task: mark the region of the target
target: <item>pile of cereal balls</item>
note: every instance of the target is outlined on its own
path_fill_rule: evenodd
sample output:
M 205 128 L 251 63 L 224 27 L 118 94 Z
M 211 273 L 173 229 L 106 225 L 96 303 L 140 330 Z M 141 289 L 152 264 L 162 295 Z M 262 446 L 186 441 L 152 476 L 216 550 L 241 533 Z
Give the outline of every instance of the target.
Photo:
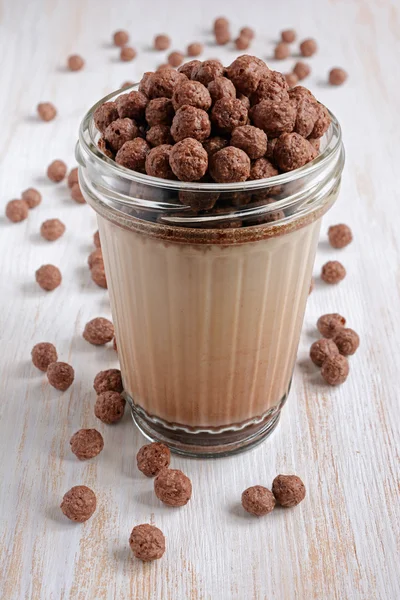
M 113 102 L 106 102 L 96 109 L 94 116 L 96 126 L 101 133 L 98 146 L 107 156 L 126 168 L 155 177 L 186 182 L 214 182 L 223 184 L 266 178 L 302 167 L 318 155 L 320 139 L 329 128 L 330 116 L 326 108 L 318 102 L 309 90 L 301 86 L 290 89 L 283 74 L 269 69 L 261 59 L 248 55 L 241 55 L 227 69 L 216 59 L 202 61 L 192 60 L 176 69 L 170 68 L 144 74 L 137 90 L 122 94 Z

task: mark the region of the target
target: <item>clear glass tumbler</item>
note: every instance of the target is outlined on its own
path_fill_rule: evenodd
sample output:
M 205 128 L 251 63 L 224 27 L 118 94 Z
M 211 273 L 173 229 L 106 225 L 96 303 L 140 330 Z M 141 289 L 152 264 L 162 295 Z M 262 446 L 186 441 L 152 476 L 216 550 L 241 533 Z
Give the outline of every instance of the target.
M 335 117 L 323 140 L 321 153 L 315 160 L 298 170 L 267 179 L 234 184 L 188 183 L 163 180 L 127 170 L 105 156 L 97 147 L 99 135 L 94 125 L 93 114 L 100 102 L 86 114 L 81 126 L 77 154 L 81 187 L 87 201 L 97 213 L 100 234 L 125 393 L 135 422 L 145 436 L 168 444 L 174 451 L 193 456 L 219 456 L 241 451 L 263 440 L 277 425 L 282 407 L 288 397 L 310 283 L 322 216 L 335 201 L 339 190 L 344 158 L 340 127 Z M 118 93 L 101 100 L 114 100 Z

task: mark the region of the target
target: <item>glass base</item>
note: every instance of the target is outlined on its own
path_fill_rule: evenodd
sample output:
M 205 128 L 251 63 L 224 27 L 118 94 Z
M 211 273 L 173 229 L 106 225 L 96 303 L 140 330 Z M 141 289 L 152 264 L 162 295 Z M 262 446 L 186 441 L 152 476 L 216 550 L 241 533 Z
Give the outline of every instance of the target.
M 195 458 L 214 458 L 232 455 L 252 448 L 260 443 L 268 437 L 278 425 L 282 407 L 286 400 L 286 395 L 278 405 L 269 411 L 259 420 L 239 429 L 233 428 L 218 432 L 202 431 L 197 432 L 184 429 L 177 426 L 172 427 L 158 419 L 156 420 L 145 412 L 142 408 L 136 405 L 127 394 L 126 398 L 130 405 L 133 421 L 144 436 L 151 441 L 166 443 L 172 452 Z

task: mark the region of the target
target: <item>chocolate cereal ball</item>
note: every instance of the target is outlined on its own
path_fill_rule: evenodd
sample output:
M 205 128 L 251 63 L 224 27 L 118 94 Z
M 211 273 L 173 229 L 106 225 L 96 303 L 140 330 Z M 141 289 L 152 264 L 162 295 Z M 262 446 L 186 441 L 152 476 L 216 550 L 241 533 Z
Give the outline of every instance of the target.
M 317 44 L 315 40 L 310 38 L 303 41 L 300 45 L 300 53 L 305 57 L 309 57 L 316 53 L 317 49 Z
M 149 129 L 146 134 L 146 140 L 150 145 L 152 147 L 156 147 L 162 145 L 168 145 L 173 144 L 174 141 L 171 134 L 171 130 L 169 126 L 165 125 L 155 125 Z
M 170 166 L 175 176 L 182 181 L 198 181 L 205 175 L 208 165 L 208 156 L 200 142 L 192 138 L 187 138 L 173 145 L 170 154 Z
M 55 107 L 52 103 L 48 102 L 42 102 L 44 103 L 39 103 L 37 106 L 37 111 L 39 118 L 43 121 L 48 122 L 54 119 L 57 115 L 57 111 Z
M 150 150 L 150 146 L 146 141 L 139 137 L 134 138 L 136 139 L 126 141 L 116 154 L 115 162 L 129 169 L 143 173 L 145 172 L 145 164 L 147 155 Z
M 185 105 L 178 109 L 173 119 L 171 130 L 172 137 L 177 142 L 184 140 L 186 138 L 192 138 L 201 142 L 210 136 L 211 128 L 210 120 L 208 115 L 204 110 L 190 106 Z
M 294 102 L 297 111 L 294 131 L 304 137 L 310 136 L 313 130 L 319 114 L 319 106 L 314 96 L 307 89 L 302 86 L 299 86 L 289 92 L 290 99 Z
M 170 461 L 170 451 L 168 447 L 161 443 L 154 442 L 141 447 L 137 454 L 137 465 L 139 470 L 147 477 L 155 477 L 164 468 L 169 467 Z
M 331 118 L 327 109 L 324 105 L 318 103 L 318 115 L 313 130 L 310 135 L 311 138 L 318 138 L 322 137 L 329 127 L 331 122 Z
M 65 177 L 67 172 L 67 166 L 63 161 L 59 160 L 55 160 L 48 166 L 47 173 L 48 178 L 52 181 L 57 183 L 62 181 Z
M 334 341 L 330 339 L 323 338 L 316 341 L 311 345 L 310 352 L 310 357 L 313 363 L 319 367 L 321 367 L 324 362 L 328 357 L 333 356 L 339 353 L 338 349 Z
M 24 220 L 28 217 L 29 209 L 27 202 L 23 200 L 18 199 L 14 199 L 7 203 L 5 212 L 6 216 L 10 221 L 15 223 L 20 222 Z
M 127 62 L 131 61 L 135 58 L 137 54 L 136 50 L 133 47 L 125 46 L 123 48 L 122 46 L 120 53 L 120 57 L 121 61 Z
M 222 76 L 224 72 L 224 68 L 222 64 L 219 60 L 215 59 L 210 59 L 202 62 L 194 67 L 191 75 L 191 79 L 198 81 L 207 87 L 211 81 L 218 77 Z
M 190 499 L 192 494 L 192 485 L 190 480 L 182 471 L 164 468 L 158 474 L 154 482 L 154 488 L 156 496 L 165 504 L 176 507 L 185 506 Z
M 209 138 L 203 142 L 203 146 L 207 153 L 209 158 L 213 154 L 221 149 L 226 147 L 229 143 L 227 139 L 220 136 L 214 136 Z
M 328 230 L 328 236 L 330 245 L 334 248 L 340 249 L 345 247 L 352 242 L 353 237 L 351 229 L 347 225 L 343 224 L 337 224 L 339 225 L 330 226 Z
M 62 391 L 66 391 L 70 387 L 74 380 L 74 370 L 72 366 L 64 362 L 53 362 L 48 365 L 47 372 L 47 377 L 49 382 L 51 386 L 58 390 Z
M 123 391 L 123 385 L 122 381 L 121 372 L 119 369 L 109 369 L 100 372 L 96 375 L 94 381 L 93 386 L 97 394 L 100 394 L 107 391 L 112 391 L 120 393 Z
M 43 222 L 40 229 L 40 233 L 43 238 L 49 241 L 55 241 L 64 234 L 66 228 L 64 224 L 58 219 L 50 219 Z
M 263 516 L 271 512 L 275 506 L 275 498 L 271 491 L 264 487 L 259 485 L 258 485 L 247 488 L 242 494 L 242 498 L 241 499 L 243 507 L 247 512 L 256 516 Z
M 87 202 L 86 201 L 81 190 L 79 183 L 74 183 L 71 188 L 71 198 L 76 202 L 80 204 L 84 204 Z
M 113 339 L 114 335 L 114 327 L 111 321 L 105 318 L 99 317 L 93 319 L 86 324 L 83 332 L 83 336 L 85 340 L 94 345 L 103 345 L 109 342 Z
M 165 551 L 165 537 L 161 530 L 153 525 L 146 524 L 142 524 L 133 528 L 129 540 L 130 547 L 136 558 L 137 558 L 145 562 L 156 560 L 161 558 Z
M 174 115 L 174 110 L 171 98 L 164 98 L 160 97 L 152 100 L 147 104 L 145 114 L 146 120 L 149 126 L 152 127 L 156 125 L 166 125 L 171 126 Z
M 359 347 L 360 341 L 358 334 L 353 330 L 349 328 L 340 328 L 334 336 L 333 341 L 336 345 L 341 355 L 346 356 L 353 355 Z
M 139 135 L 139 131 L 135 121 L 128 118 L 121 119 L 119 118 L 109 124 L 105 130 L 104 135 L 105 139 L 113 152 L 117 153 L 120 149 L 127 141 L 131 141 Z
M 251 104 L 255 105 L 259 103 L 263 100 L 267 100 L 279 102 L 283 100 L 288 101 L 288 85 L 284 76 L 280 72 L 274 71 L 268 71 L 260 80 L 256 90 L 251 96 Z
M 263 100 L 252 107 L 250 114 L 253 124 L 263 130 L 270 138 L 278 137 L 282 134 L 292 132 L 296 121 L 296 109 L 294 103 L 289 100 L 273 101 L 275 100 Z
M 239 37 L 235 39 L 235 47 L 239 50 L 246 50 L 249 48 L 251 41 L 247 36 L 239 35 Z
M 298 61 L 295 65 L 293 69 L 293 73 L 297 75 L 298 79 L 301 80 L 305 79 L 311 73 L 311 69 L 309 65 L 303 61 Z
M 115 104 L 117 108 L 119 118 L 129 118 L 138 121 L 142 121 L 145 116 L 145 112 L 148 101 L 148 99 L 146 95 L 139 91 L 134 90 L 134 91 L 121 95 L 116 99 Z
M 306 493 L 306 489 L 301 479 L 295 475 L 284 475 L 280 474 L 273 479 L 272 491 L 278 504 L 286 508 L 297 506 L 305 497 Z
M 64 496 L 60 507 L 64 515 L 71 520 L 77 522 L 85 522 L 92 516 L 96 509 L 96 497 L 93 491 L 89 488 L 83 485 L 72 487 Z
M 97 108 L 94 112 L 94 122 L 98 130 L 102 133 L 104 133 L 106 129 L 113 121 L 117 120 L 119 116 L 118 113 L 117 106 L 115 102 L 105 102 Z
M 292 171 L 301 167 L 310 161 L 310 144 L 302 136 L 297 133 L 284 133 L 279 137 L 274 149 L 274 160 L 279 168 L 284 172 Z
M 170 37 L 168 35 L 164 34 L 159 34 L 155 36 L 154 41 L 154 48 L 157 50 L 165 50 L 169 48 L 171 43 Z
M 185 75 L 173 69 L 167 69 L 150 75 L 148 85 L 146 81 L 147 92 L 145 92 L 148 97 L 151 98 L 161 97 L 172 98 L 173 93 L 175 86 L 179 83 L 181 83 L 187 79 Z
M 294 42 L 296 38 L 296 34 L 295 30 L 291 29 L 286 29 L 288 30 L 283 30 L 281 33 L 281 37 L 282 41 L 288 44 Z
M 337 86 L 341 85 L 347 80 L 348 76 L 347 72 L 344 69 L 340 68 L 332 68 L 329 73 L 329 83 L 332 85 Z
M 247 154 L 242 150 L 233 146 L 229 146 L 213 154 L 210 158 L 210 173 L 215 182 L 220 183 L 231 183 L 245 181 L 247 180 L 250 174 L 250 160 Z
M 32 361 L 35 367 L 39 369 L 45 373 L 50 363 L 56 362 L 58 357 L 56 349 L 54 345 L 50 343 L 39 343 L 34 346 L 31 352 Z
M 104 264 L 103 259 L 102 251 L 101 248 L 97 248 L 89 255 L 88 259 L 88 263 L 89 269 L 91 269 L 97 264 Z
M 168 56 L 168 63 L 173 67 L 177 67 L 181 65 L 184 59 L 184 55 L 180 52 L 176 51 L 172 51 Z
M 239 99 L 227 97 L 223 97 L 215 103 L 211 113 L 211 119 L 213 123 L 221 133 L 229 134 L 237 127 L 244 126 L 247 122 L 248 116 L 248 112 L 245 106 Z
M 252 160 L 264 156 L 267 149 L 267 137 L 264 131 L 248 124 L 243 126 L 240 126 L 234 129 L 232 133 L 230 142 L 232 146 L 242 149 Z
M 149 93 L 152 75 L 155 73 L 151 71 L 144 73 L 139 83 L 139 85 L 138 89 L 147 96 L 149 97 Z
M 116 46 L 121 47 L 125 46 L 129 41 L 129 33 L 123 30 L 117 30 L 113 35 L 113 41 Z
M 318 330 L 324 338 L 330 339 L 334 337 L 338 330 L 344 327 L 346 323 L 346 319 L 338 313 L 332 313 L 323 315 L 319 318 L 317 322 L 317 326 Z
M 41 203 L 42 197 L 39 191 L 33 188 L 29 188 L 22 192 L 21 196 L 22 200 L 26 202 L 28 206 L 29 209 L 33 209 Z
M 112 424 L 117 422 L 123 418 L 126 402 L 119 392 L 107 391 L 98 395 L 96 401 L 94 409 L 95 416 L 101 420 L 104 424 Z
M 85 460 L 90 459 L 98 455 L 103 450 L 104 442 L 102 435 L 95 429 L 81 429 L 72 436 L 70 440 L 71 451 L 76 455 L 79 460 Z
M 98 140 L 97 145 L 98 147 L 108 158 L 113 159 L 115 158 L 115 152 L 111 151 L 104 137 L 102 137 Z
M 207 111 L 211 106 L 212 102 L 210 94 L 207 88 L 200 82 L 192 80 L 188 80 L 181 83 L 175 87 L 172 99 L 173 108 L 176 112 L 181 106 L 188 105 Z
M 283 60 L 289 57 L 290 55 L 290 48 L 288 44 L 284 42 L 279 42 L 276 46 L 274 50 L 274 58 L 277 60 Z
M 185 75 L 188 79 L 192 79 L 192 74 L 195 68 L 197 68 L 201 63 L 201 61 L 197 60 L 193 60 L 186 63 L 185 63 L 178 68 L 178 72 L 179 72 Z
M 278 171 L 268 159 L 261 157 L 261 158 L 254 160 L 251 165 L 249 180 L 254 180 L 267 178 L 272 177 L 278 175 Z M 272 194 L 272 191 L 276 189 L 274 187 L 267 193 Z
M 203 51 L 204 47 L 202 43 L 198 42 L 194 42 L 190 44 L 189 44 L 187 48 L 187 55 L 193 57 L 191 56 L 196 56 L 200 55 Z
M 222 98 L 236 98 L 236 89 L 232 82 L 228 78 L 220 76 L 212 80 L 208 85 L 208 90 L 212 99 L 214 103 Z
M 321 272 L 321 279 L 325 282 L 329 284 L 336 284 L 343 280 L 346 275 L 346 271 L 343 265 L 338 261 L 329 261 L 323 265 Z
M 232 63 L 227 69 L 227 76 L 233 83 L 237 91 L 247 96 L 255 92 L 262 77 L 267 76 L 269 70 L 266 64 L 260 59 L 256 57 L 248 55 L 242 55 L 232 62 Z
M 179 201 L 183 204 L 191 207 L 194 211 L 203 210 L 211 210 L 215 205 L 219 197 L 219 193 L 205 192 L 179 191 Z
M 172 148 L 172 145 L 167 144 L 163 144 L 154 148 L 147 154 L 145 168 L 148 175 L 165 179 L 176 179 L 170 165 L 170 156 Z
M 67 62 L 67 66 L 70 71 L 78 71 L 82 69 L 84 67 L 85 63 L 84 59 L 79 55 L 72 55 L 68 57 Z
M 347 379 L 349 372 L 349 364 L 347 358 L 338 353 L 337 355 L 328 357 L 324 362 L 321 369 L 321 374 L 323 378 L 328 384 L 333 386 L 342 384 Z
M 47 264 L 48 265 L 43 265 L 36 271 L 35 276 L 37 282 L 42 289 L 46 291 L 52 291 L 60 285 L 62 280 L 62 276 L 60 271 L 57 267 L 53 265 Z
M 298 78 L 296 74 L 294 73 L 286 73 L 285 76 L 286 83 L 287 83 L 289 88 L 292 88 L 297 85 L 298 81 Z
M 68 176 L 67 181 L 68 187 L 71 189 L 74 184 L 79 183 L 78 170 L 78 168 L 76 167 L 72 169 L 71 170 Z
M 91 277 L 94 283 L 100 287 L 107 289 L 107 282 L 105 272 L 104 263 L 96 263 L 91 270 Z

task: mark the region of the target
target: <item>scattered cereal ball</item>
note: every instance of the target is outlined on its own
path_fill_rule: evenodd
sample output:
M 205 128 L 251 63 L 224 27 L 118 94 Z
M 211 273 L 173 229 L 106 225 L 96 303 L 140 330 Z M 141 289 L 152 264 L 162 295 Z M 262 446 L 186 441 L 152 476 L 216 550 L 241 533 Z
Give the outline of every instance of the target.
M 168 468 L 170 463 L 170 449 L 164 444 L 155 442 L 141 447 L 137 454 L 137 465 L 139 470 L 147 477 L 155 477 L 164 468 Z
M 305 39 L 300 45 L 300 53 L 305 57 L 309 57 L 315 54 L 317 50 L 317 44 L 315 40 L 313 39 Z
M 346 275 L 346 271 L 343 265 L 338 261 L 329 261 L 322 266 L 321 275 L 321 279 L 327 283 L 331 284 L 335 284 L 339 282 L 344 279 Z
M 92 516 L 96 509 L 96 497 L 93 491 L 84 485 L 72 487 L 64 496 L 61 505 L 61 509 L 64 515 L 71 520 L 77 522 L 85 522 Z
M 211 210 L 215 205 L 219 197 L 219 193 L 203 192 L 179 191 L 179 201 L 183 204 L 191 207 L 194 211 L 201 210 Z
M 142 121 L 145 116 L 145 112 L 148 101 L 147 96 L 140 91 L 134 90 L 134 91 L 121 95 L 116 99 L 115 103 L 118 113 L 119 118 L 129 118 L 138 121 Z
M 177 67 L 181 65 L 184 59 L 184 55 L 180 52 L 176 51 L 172 51 L 168 56 L 168 63 L 173 67 Z
M 93 235 L 93 241 L 94 245 L 96 248 L 100 248 L 101 246 L 101 244 L 100 237 L 98 229 Z
M 97 248 L 89 255 L 88 260 L 89 269 L 91 269 L 97 264 L 104 264 L 102 252 L 101 248 Z
M 234 43 L 237 50 L 246 50 L 249 48 L 251 41 L 249 37 L 241 35 L 240 35 L 235 39 Z
M 239 33 L 240 36 L 246 37 L 250 39 L 250 40 L 254 39 L 255 35 L 255 31 L 251 28 L 247 26 L 243 27 L 242 27 Z
M 273 481 L 272 492 L 277 502 L 283 507 L 287 508 L 297 506 L 305 498 L 306 490 L 302 481 L 297 475 L 277 475 Z
M 178 83 L 181 83 L 187 79 L 185 75 L 173 69 L 167 69 L 152 74 L 149 78 L 149 83 L 146 82 L 147 91 L 146 95 L 150 98 L 164 97 L 171 98 L 175 87 Z
M 82 193 L 79 183 L 76 183 L 72 185 L 71 190 L 71 198 L 76 202 L 82 204 L 86 203 L 86 201 Z
M 154 148 L 147 154 L 145 168 L 148 175 L 165 179 L 175 179 L 175 176 L 171 168 L 169 160 L 172 148 L 172 145 L 167 144 L 163 144 Z
M 274 52 L 274 58 L 278 60 L 282 60 L 288 58 L 290 54 L 290 48 L 288 44 L 284 42 L 281 42 L 276 45 Z
M 318 116 L 314 126 L 314 128 L 309 137 L 314 138 L 320 138 L 327 131 L 329 127 L 331 122 L 331 118 L 327 109 L 324 105 L 318 103 Z
M 128 118 L 121 119 L 119 117 L 108 125 L 104 133 L 105 138 L 113 151 L 117 153 L 126 142 L 134 139 L 139 135 L 139 131 L 135 122 Z
M 339 353 L 337 345 L 330 339 L 323 338 L 316 341 L 311 345 L 310 352 L 310 357 L 313 363 L 319 367 L 321 367 L 323 363 L 328 357 L 333 356 Z
M 168 35 L 164 34 L 160 34 L 155 36 L 154 41 L 154 48 L 157 50 L 165 50 L 169 48 L 171 43 L 171 41 Z
M 245 125 L 247 123 L 248 115 L 248 111 L 241 101 L 235 98 L 227 97 L 223 97 L 215 103 L 211 113 L 211 119 L 214 125 L 223 133 L 230 133 L 237 127 Z
M 152 100 L 147 104 L 145 114 L 146 120 L 149 126 L 152 127 L 156 125 L 166 125 L 171 126 L 174 115 L 174 108 L 172 104 L 172 100 L 168 98 L 164 98 L 160 97 Z
M 40 233 L 43 238 L 49 241 L 54 241 L 61 237 L 65 231 L 65 225 L 58 219 L 50 219 L 43 222 L 40 229 Z
M 346 356 L 353 355 L 359 347 L 360 341 L 358 334 L 353 330 L 349 328 L 340 328 L 334 336 L 333 341 L 336 345 L 341 355 Z
M 211 106 L 212 102 L 209 90 L 200 82 L 193 80 L 188 80 L 181 83 L 175 87 L 172 99 L 173 108 L 176 111 L 184 105 L 188 105 L 207 111 Z
M 94 283 L 100 287 L 107 289 L 107 282 L 105 272 L 104 263 L 96 263 L 91 270 L 91 277 Z
M 274 496 L 270 490 L 260 485 L 256 485 L 248 488 L 242 493 L 242 497 L 241 499 L 243 507 L 247 512 L 256 516 L 262 516 L 271 512 L 275 506 L 275 500 Z
M 228 19 L 224 17 L 219 17 L 215 19 L 213 25 L 213 31 L 215 32 L 219 29 L 224 29 L 229 28 L 229 24 L 230 26 Z
M 292 171 L 301 167 L 307 163 L 310 159 L 310 145 L 302 136 L 297 133 L 284 133 L 277 140 L 274 150 L 274 159 L 279 168 L 284 172 Z
M 281 36 L 282 42 L 284 42 L 287 44 L 293 43 L 296 39 L 296 34 L 295 30 L 291 29 L 287 29 L 289 30 L 284 30 L 281 32 Z
M 37 106 L 37 111 L 39 118 L 43 121 L 47 122 L 52 120 L 56 117 L 57 113 L 57 111 L 55 107 L 52 103 L 48 102 L 43 102 L 45 103 L 39 103 Z
M 328 236 L 330 245 L 334 248 L 340 249 L 345 247 L 350 244 L 353 238 L 351 229 L 347 225 L 343 224 L 337 224 L 339 225 L 330 226 L 328 230 Z
M 123 30 L 119 30 L 114 33 L 113 37 L 113 41 L 116 46 L 121 47 L 125 46 L 129 41 L 129 33 Z
M 334 338 L 338 330 L 344 327 L 346 323 L 346 319 L 338 313 L 332 313 L 323 315 L 318 319 L 317 323 L 317 327 L 322 336 L 329 339 Z
M 75 374 L 72 366 L 64 362 L 53 362 L 48 365 L 47 372 L 47 376 L 49 384 L 56 389 L 62 391 L 66 391 L 71 385 L 73 383 Z
M 162 63 L 157 67 L 156 71 L 161 71 L 169 69 L 170 70 L 174 70 L 174 68 L 168 63 Z
M 255 91 L 251 96 L 251 104 L 254 105 L 259 104 L 261 101 L 266 100 L 278 102 L 289 100 L 288 91 L 288 85 L 284 76 L 280 73 L 276 71 L 270 71 L 262 77 Z
M 173 172 L 178 179 L 182 181 L 197 181 L 205 175 L 208 165 L 208 156 L 200 142 L 192 138 L 186 138 L 172 146 L 170 154 L 170 165 Z
M 264 157 L 262 157 L 252 162 L 250 171 L 249 180 L 254 180 L 267 178 L 272 177 L 278 175 L 278 171 L 269 160 Z M 272 188 L 269 192 L 269 194 L 272 194 Z
M 215 182 L 220 183 L 231 183 L 245 181 L 247 180 L 250 174 L 250 160 L 247 154 L 242 150 L 232 146 L 228 146 L 213 154 L 210 158 L 210 173 Z
M 133 528 L 129 540 L 130 547 L 136 558 L 145 562 L 156 560 L 161 558 L 165 551 L 165 537 L 161 530 L 153 525 L 146 524 L 142 524 Z
M 119 117 L 116 102 L 105 102 L 96 109 L 93 116 L 95 125 L 100 132 L 104 133 L 108 126 Z
M 103 450 L 104 442 L 102 435 L 95 429 L 81 429 L 72 436 L 70 440 L 71 451 L 76 455 L 79 460 L 85 460 L 90 459 L 98 455 Z
M 37 282 L 41 288 L 47 291 L 52 291 L 56 288 L 61 284 L 62 278 L 61 273 L 59 269 L 53 265 L 47 264 L 48 265 L 43 265 L 36 271 L 35 276 Z
M 311 69 L 309 65 L 306 63 L 302 61 L 298 61 L 295 65 L 293 69 L 293 73 L 297 75 L 298 79 L 301 80 L 305 79 L 311 73 Z
M 29 188 L 24 191 L 23 191 L 21 196 L 22 200 L 26 202 L 28 206 L 29 209 L 33 209 L 41 203 L 42 197 L 39 191 L 33 188 Z
M 192 72 L 191 79 L 198 81 L 207 87 L 212 80 L 223 75 L 224 73 L 224 68 L 222 64 L 219 60 L 215 59 L 209 59 L 201 62 L 193 68 Z
M 123 391 L 123 385 L 122 381 L 121 372 L 119 369 L 110 369 L 99 372 L 96 376 L 94 380 L 93 387 L 97 394 L 100 394 L 107 391 L 112 391 L 120 393 Z
M 285 75 L 285 79 L 287 83 L 289 88 L 292 88 L 297 85 L 297 84 L 299 80 L 298 76 L 294 73 L 288 73 L 286 74 Z
M 71 71 L 77 71 L 81 70 L 84 66 L 85 62 L 83 58 L 79 55 L 72 55 L 68 57 L 67 62 L 68 69 Z
M 71 189 L 74 184 L 79 183 L 78 172 L 78 168 L 76 167 L 72 169 L 71 170 L 68 176 L 67 181 L 68 187 Z
M 226 147 L 229 143 L 227 139 L 219 136 L 214 136 L 209 138 L 203 142 L 203 146 L 207 153 L 209 158 L 213 154 L 221 149 Z
M 54 345 L 50 343 L 39 343 L 34 346 L 31 352 L 32 361 L 35 367 L 39 369 L 45 373 L 50 363 L 56 362 L 58 357 L 56 349 Z
M 250 115 L 254 125 L 264 130 L 268 137 L 278 137 L 282 134 L 292 132 L 296 121 L 296 107 L 292 101 L 282 99 L 281 101 L 263 100 L 251 108 Z
M 232 62 L 232 63 L 227 69 L 227 76 L 233 83 L 237 91 L 245 95 L 249 95 L 255 92 L 262 77 L 267 75 L 269 72 L 267 65 L 260 59 L 256 57 L 248 55 L 242 55 Z
M 109 342 L 113 339 L 114 335 L 114 327 L 111 321 L 107 319 L 102 317 L 98 317 L 93 319 L 86 324 L 83 332 L 83 336 L 85 340 L 94 345 L 103 345 Z
M 264 131 L 248 124 L 234 129 L 232 133 L 230 142 L 232 146 L 242 149 L 252 160 L 264 156 L 267 149 L 267 137 Z
M 118 151 L 116 155 L 115 161 L 126 168 L 145 173 L 145 168 L 146 156 L 150 150 L 150 146 L 146 141 L 139 137 L 134 138 L 136 139 L 126 141 Z
M 48 167 L 47 171 L 47 175 L 50 180 L 54 182 L 61 182 L 65 178 L 67 171 L 67 166 L 63 161 L 59 160 L 54 160 Z
M 330 70 L 329 75 L 329 83 L 332 85 L 337 86 L 341 85 L 347 80 L 348 76 L 347 72 L 341 68 L 334 68 Z
M 231 39 L 231 36 L 229 28 L 221 28 L 215 31 L 215 38 L 217 45 L 224 45 L 228 43 Z
M 188 79 L 192 79 L 192 74 L 195 68 L 197 68 L 201 63 L 201 61 L 197 60 L 193 60 L 186 63 L 185 63 L 178 68 L 178 72 L 185 75 Z
M 101 420 L 104 424 L 112 424 L 117 422 L 123 418 L 126 402 L 119 392 L 107 391 L 98 395 L 96 401 L 94 409 L 95 416 Z
M 187 52 L 188 56 L 196 56 L 200 55 L 203 51 L 204 48 L 202 43 L 196 42 L 189 44 L 187 48 Z
M 176 507 L 185 506 L 190 499 L 192 494 L 192 485 L 190 480 L 182 471 L 172 469 L 164 468 L 158 474 L 154 482 L 154 488 L 156 496 L 165 504 Z
M 220 76 L 212 80 L 208 85 L 208 90 L 212 99 L 212 102 L 216 102 L 222 98 L 236 98 L 236 89 L 232 82 L 226 77 Z
M 328 357 L 324 362 L 321 369 L 321 374 L 323 378 L 328 384 L 333 386 L 341 384 L 347 379 L 349 372 L 349 365 L 348 361 L 346 357 L 340 354 Z
M 121 61 L 127 62 L 131 61 L 135 58 L 137 54 L 136 50 L 133 47 L 125 46 L 123 48 L 122 46 L 120 53 L 120 57 Z
M 7 218 L 14 223 L 23 221 L 28 217 L 29 209 L 27 202 L 25 200 L 15 199 L 7 202 L 5 213 Z

